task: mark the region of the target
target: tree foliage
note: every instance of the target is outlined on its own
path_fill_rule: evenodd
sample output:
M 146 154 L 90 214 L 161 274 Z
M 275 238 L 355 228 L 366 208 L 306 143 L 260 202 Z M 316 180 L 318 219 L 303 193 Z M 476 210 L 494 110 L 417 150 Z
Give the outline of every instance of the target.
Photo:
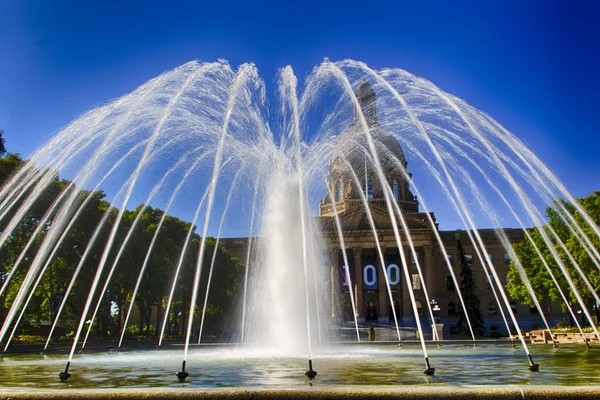
M 2 157 L 4 156 L 6 152 L 4 135 L 5 131 L 0 129 L 0 157 Z
M 89 295 L 92 282 L 105 251 L 108 255 L 99 287 L 94 296 L 92 304 L 101 303 L 95 325 L 95 334 L 116 336 L 123 329 L 121 325 L 129 306 L 138 277 L 153 240 L 153 245 L 135 302 L 141 316 L 139 331 L 149 333 L 151 325 L 162 326 L 163 312 L 173 279 L 177 278 L 177 286 L 169 319 L 168 331 L 174 334 L 181 333 L 188 315 L 193 281 L 201 238 L 194 232 L 184 253 L 184 244 L 190 230 L 196 231 L 192 224 L 170 215 L 157 208 L 142 204 L 134 210 L 125 210 L 116 232 L 115 241 L 109 246 L 108 239 L 119 212 L 106 200 L 104 191 L 93 192 L 80 189 L 54 172 L 54 177 L 32 205 L 26 205 L 27 193 L 12 204 L 7 217 L 0 221 L 0 236 L 7 235 L 5 244 L 0 250 L 0 287 L 10 278 L 7 288 L 0 299 L 0 326 L 3 322 L 26 275 L 53 225 L 61 226 L 60 232 L 67 232 L 52 257 L 43 259 L 47 267 L 26 310 L 24 321 L 36 325 L 54 320 L 62 300 L 68 297 L 58 323 L 68 332 L 74 329 L 78 323 Z M 206 317 L 208 322 L 223 322 L 233 306 L 242 272 L 240 261 L 230 256 L 223 247 L 217 249 Z M 216 243 L 213 238 L 207 238 L 197 310 L 201 309 L 211 262 Z M 18 155 L 10 153 L 0 159 L 0 185 L 4 184 L 24 162 Z M 62 226 L 57 212 L 48 212 L 63 191 L 77 195 Z M 7 224 L 22 206 L 26 211 L 16 228 L 7 233 Z M 123 244 L 123 249 L 103 298 L 99 299 L 101 289 L 108 280 L 108 274 Z M 80 271 L 68 296 L 66 292 L 73 275 L 79 267 Z M 178 278 L 174 275 L 181 258 L 183 263 Z M 158 306 L 158 313 L 149 313 L 153 306 Z M 162 219 L 162 227 L 154 238 Z
M 4 156 L 0 158 L 0 185 L 3 185 L 14 173 L 23 163 L 23 161 L 19 154 L 9 153 Z
M 592 293 L 579 273 L 573 261 L 579 266 L 590 282 L 595 293 L 600 293 L 600 271 L 588 253 L 589 249 L 588 245 L 582 245 L 582 240 L 575 230 L 571 229 L 562 214 L 560 205 L 562 204 L 580 227 L 595 249 L 600 250 L 600 238 L 573 205 L 563 200 L 559 200 L 553 207 L 548 207 L 546 211 L 548 223 L 540 228 L 534 228 L 529 231 L 531 238 L 515 244 L 514 249 L 523 267 L 540 302 L 561 299 L 560 292 L 554 283 L 546 266 L 550 269 L 569 301 L 574 303 L 579 302 L 576 297 L 551 250 L 555 251 L 559 259 L 572 278 L 574 285 L 586 302 L 590 305 L 594 303 Z M 533 307 L 534 303 L 518 272 L 513 260 L 509 268 L 507 289 L 511 297 Z M 596 191 L 588 196 L 577 200 L 597 226 L 600 222 L 600 191 Z M 544 232 L 551 243 L 545 241 L 542 233 Z M 541 254 L 542 258 L 537 254 L 536 247 Z
M 458 320 L 456 325 L 458 329 L 466 329 L 467 325 L 466 316 L 468 316 L 475 334 L 480 336 L 484 331 L 484 322 L 480 307 L 480 301 L 476 293 L 476 285 L 470 261 L 467 259 L 459 237 L 457 235 L 457 254 L 461 267 L 461 277 L 460 290 L 462 295 L 466 310 L 463 307 L 462 303 L 459 303 L 457 312 Z

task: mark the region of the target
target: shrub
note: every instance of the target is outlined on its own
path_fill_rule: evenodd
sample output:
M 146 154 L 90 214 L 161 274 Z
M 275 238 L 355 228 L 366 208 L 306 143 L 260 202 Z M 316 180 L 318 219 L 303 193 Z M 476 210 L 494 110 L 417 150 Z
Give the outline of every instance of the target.
M 128 339 L 132 339 L 138 336 L 139 336 L 139 327 L 136 325 L 131 325 L 126 328 L 125 331 L 124 337 Z

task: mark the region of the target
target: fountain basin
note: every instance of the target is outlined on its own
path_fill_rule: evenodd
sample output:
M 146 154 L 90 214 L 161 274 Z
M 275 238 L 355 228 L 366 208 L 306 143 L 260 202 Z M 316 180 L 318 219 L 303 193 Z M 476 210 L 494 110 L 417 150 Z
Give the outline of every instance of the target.
M 311 380 L 305 378 L 306 357 L 291 355 L 282 356 L 269 349 L 250 349 L 234 346 L 203 346 L 191 348 L 187 362 L 187 370 L 190 374 L 185 383 L 180 383 L 175 375 L 181 364 L 182 348 L 175 346 L 167 350 L 153 351 L 148 350 L 90 353 L 75 355 L 70 370 L 72 377 L 66 382 L 60 382 L 57 376 L 64 366 L 65 354 L 53 354 L 42 356 L 36 354 L 6 355 L 0 363 L 0 386 L 17 394 L 34 389 L 50 390 L 52 394 L 69 393 L 74 390 L 91 390 L 123 389 L 154 393 L 153 389 L 166 389 L 182 395 L 189 391 L 230 391 L 235 388 L 235 393 L 258 389 L 270 391 L 305 390 L 331 392 L 351 389 L 355 391 L 394 391 L 401 387 L 438 388 L 442 390 L 486 389 L 503 388 L 588 386 L 591 390 L 600 385 L 600 377 L 597 373 L 600 363 L 600 352 L 581 345 L 561 345 L 557 350 L 550 345 L 534 346 L 534 357 L 540 365 L 540 372 L 529 372 L 526 357 L 521 348 L 514 348 L 505 343 L 495 344 L 484 343 L 475 348 L 469 344 L 446 344 L 439 348 L 433 345 L 429 346 L 429 358 L 437 373 L 433 377 L 423 376 L 423 360 L 420 346 L 410 343 L 400 348 L 394 345 L 342 344 L 315 348 L 313 363 L 319 375 Z

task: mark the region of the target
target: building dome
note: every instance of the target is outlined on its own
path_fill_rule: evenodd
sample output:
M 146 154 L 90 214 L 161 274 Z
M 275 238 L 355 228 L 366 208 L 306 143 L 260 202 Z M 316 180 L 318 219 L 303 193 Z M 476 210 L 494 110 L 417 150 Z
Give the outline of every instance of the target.
M 368 159 L 365 154 L 371 155 L 370 150 L 368 145 L 366 136 L 360 124 L 354 124 L 350 130 L 341 135 L 332 152 L 329 164 L 329 171 L 331 172 L 336 169 L 347 169 L 347 165 L 350 164 L 355 172 L 364 171 L 364 167 L 365 163 Z M 384 172 L 392 169 L 399 170 L 398 161 L 405 169 L 407 165 L 406 159 L 402 148 L 397 140 L 394 136 L 377 125 L 371 125 L 369 128 L 377 153 L 380 162 Z M 373 163 L 367 162 L 368 166 Z
M 395 137 L 379 125 L 376 112 L 376 95 L 370 84 L 363 80 L 355 90 L 355 95 L 364 115 L 376 148 L 378 156 L 384 171 L 390 168 L 398 170 L 397 159 L 405 168 L 407 164 L 405 156 L 401 146 Z M 332 152 L 329 164 L 330 173 L 333 169 L 347 167 L 345 160 L 349 162 L 355 171 L 364 170 L 365 154 L 370 154 L 366 136 L 358 113 L 355 108 L 354 120 L 349 130 L 341 135 Z
M 369 199 L 377 200 L 385 198 L 384 190 L 376 170 L 363 125 L 356 107 L 353 124 L 345 133 L 341 134 L 331 153 L 327 182 L 335 203 L 342 202 L 346 200 L 358 200 L 362 198 L 361 191 Z M 376 97 L 374 89 L 364 80 L 357 87 L 355 93 L 358 104 L 365 118 L 377 155 L 384 176 L 393 192 L 393 196 L 403 210 L 413 212 L 418 212 L 418 203 L 409 189 L 410 181 L 410 175 L 406 174 L 407 162 L 402 147 L 398 141 L 392 134 L 381 127 L 377 119 L 376 106 Z M 321 204 L 321 215 L 328 215 L 332 213 L 330 204 L 332 200 L 327 194 Z M 340 211 L 345 210 L 346 204 L 341 207 L 336 206 Z M 357 178 L 360 183 L 361 188 L 356 185 Z

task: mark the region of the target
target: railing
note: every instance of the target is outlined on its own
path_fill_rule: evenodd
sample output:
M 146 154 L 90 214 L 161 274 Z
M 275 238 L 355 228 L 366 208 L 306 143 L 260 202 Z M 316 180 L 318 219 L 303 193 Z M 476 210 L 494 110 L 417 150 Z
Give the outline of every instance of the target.
M 334 213 L 334 209 L 330 202 L 329 204 L 322 204 L 321 206 L 322 214 L 327 214 Z M 338 213 L 344 210 L 344 206 L 345 202 L 344 201 L 340 201 L 340 202 L 335 203 L 335 209 Z

